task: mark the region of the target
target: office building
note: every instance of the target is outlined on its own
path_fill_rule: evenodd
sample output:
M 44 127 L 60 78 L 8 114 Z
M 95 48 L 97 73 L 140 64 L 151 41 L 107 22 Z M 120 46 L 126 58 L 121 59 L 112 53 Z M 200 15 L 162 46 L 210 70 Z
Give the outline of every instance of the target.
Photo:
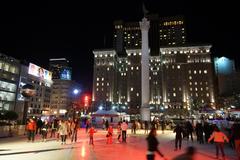
M 149 35 L 149 46 L 151 49 L 151 53 L 150 53 L 152 56 L 159 55 L 159 50 L 160 46 L 180 46 L 185 44 L 186 42 L 186 29 L 185 24 L 184 17 L 180 16 L 168 17 L 164 17 L 162 18 L 157 15 L 148 15 L 147 17 L 150 22 Z M 118 55 L 126 55 L 125 49 L 128 49 L 141 48 L 141 41 L 142 39 L 141 34 L 141 30 L 138 22 L 125 22 L 121 20 L 114 22 L 114 29 L 113 46 L 116 51 Z
M 0 111 L 3 110 L 15 110 L 16 108 L 16 100 L 18 87 L 20 71 L 20 61 L 16 59 L 1 53 L 0 54 Z

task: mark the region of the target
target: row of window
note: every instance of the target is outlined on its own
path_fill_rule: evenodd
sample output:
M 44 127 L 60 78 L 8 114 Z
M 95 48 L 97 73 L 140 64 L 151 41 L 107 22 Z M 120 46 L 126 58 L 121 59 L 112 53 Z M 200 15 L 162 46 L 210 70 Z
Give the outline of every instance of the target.
M 0 69 L 6 71 L 6 72 L 10 72 L 14 74 L 19 74 L 19 68 L 17 66 L 6 62 L 0 61 Z
M 184 50 L 178 51 L 174 50 L 176 51 L 163 51 L 160 53 L 165 54 L 175 54 L 180 53 L 181 54 L 185 53 L 183 54 L 190 53 L 204 53 L 204 52 L 208 53 L 211 51 L 208 49 L 204 50 L 200 50 L 194 49 L 196 50 L 186 50 L 182 51 Z

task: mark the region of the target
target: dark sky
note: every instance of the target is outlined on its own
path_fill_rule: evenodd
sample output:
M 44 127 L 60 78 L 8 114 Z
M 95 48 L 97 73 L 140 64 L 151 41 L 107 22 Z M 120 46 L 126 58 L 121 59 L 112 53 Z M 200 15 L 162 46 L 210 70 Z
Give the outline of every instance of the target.
M 65 1 L 61 2 L 57 1 L 51 1 L 44 3 L 43 1 L 33 2 L 24 2 L 4 4 L 0 4 L 0 52 L 7 54 L 19 59 L 25 59 L 43 67 L 47 68 L 48 60 L 50 58 L 65 57 L 69 59 L 73 68 L 73 79 L 80 83 L 86 89 L 91 89 L 92 83 L 93 59 L 92 50 L 102 48 L 112 48 L 112 35 L 113 21 L 118 19 L 140 21 L 142 17 L 142 1 L 138 0 L 113 0 L 109 1 L 99 0 L 94 1 L 88 0 L 75 2 Z M 157 13 L 161 16 L 168 16 L 181 15 L 185 16 L 187 25 L 187 41 L 190 43 L 211 43 L 213 46 L 212 51 L 214 56 L 226 56 L 235 60 L 239 68 L 240 58 L 238 58 L 239 47 L 240 25 L 239 26 L 240 15 L 237 2 L 226 1 L 218 2 L 220 1 L 213 2 L 205 0 L 195 1 L 167 0 L 144 0 L 146 7 L 151 13 Z M 104 46 L 104 35 L 106 38 L 106 43 Z

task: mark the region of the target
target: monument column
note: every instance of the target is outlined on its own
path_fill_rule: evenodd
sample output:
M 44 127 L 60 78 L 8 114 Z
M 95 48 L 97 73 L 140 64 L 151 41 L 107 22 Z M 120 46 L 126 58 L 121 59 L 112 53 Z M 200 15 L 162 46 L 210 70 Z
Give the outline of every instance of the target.
M 141 61 L 141 116 L 142 120 L 146 121 L 150 121 L 150 117 L 149 98 L 149 94 L 150 90 L 149 85 L 149 52 L 148 37 L 148 33 L 150 25 L 149 21 L 144 17 L 141 22 L 139 22 L 141 30 L 142 38 L 142 42 Z

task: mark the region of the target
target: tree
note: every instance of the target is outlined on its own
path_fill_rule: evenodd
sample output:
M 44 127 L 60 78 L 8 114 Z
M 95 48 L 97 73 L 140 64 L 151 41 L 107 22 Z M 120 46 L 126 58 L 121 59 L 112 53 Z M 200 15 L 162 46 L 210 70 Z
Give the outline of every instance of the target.
M 11 121 L 14 121 L 18 119 L 18 114 L 14 111 L 6 111 L 4 117 L 4 119 L 8 121 L 9 129 L 9 136 L 12 136 L 11 125 Z

